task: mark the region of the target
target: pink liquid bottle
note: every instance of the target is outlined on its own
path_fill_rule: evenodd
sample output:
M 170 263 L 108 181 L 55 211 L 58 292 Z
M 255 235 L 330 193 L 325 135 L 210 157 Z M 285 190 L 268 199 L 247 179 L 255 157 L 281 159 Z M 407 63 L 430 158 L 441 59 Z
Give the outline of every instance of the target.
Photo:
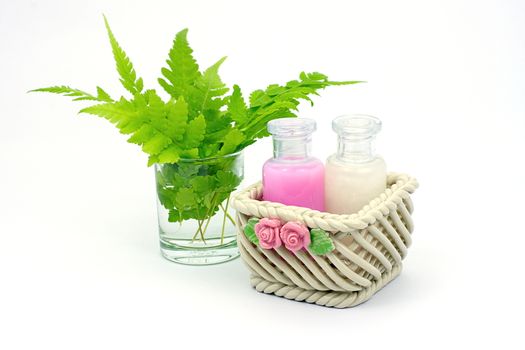
M 270 121 L 267 126 L 269 132 L 273 138 L 273 150 L 274 156 L 263 165 L 263 200 L 281 203 L 287 205 L 299 206 L 321 211 L 325 210 L 324 199 L 324 165 L 320 160 L 311 156 L 311 146 L 312 134 L 316 128 L 315 120 L 303 118 L 284 118 Z

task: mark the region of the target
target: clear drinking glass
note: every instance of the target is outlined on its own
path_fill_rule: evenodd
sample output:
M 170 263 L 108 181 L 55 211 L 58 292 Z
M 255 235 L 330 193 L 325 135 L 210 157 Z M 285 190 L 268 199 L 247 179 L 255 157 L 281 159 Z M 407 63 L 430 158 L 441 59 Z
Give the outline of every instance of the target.
M 242 152 L 209 158 L 197 159 L 180 159 L 177 163 L 155 164 L 158 215 L 161 253 L 167 259 L 178 263 L 190 265 L 206 265 L 222 263 L 234 259 L 239 256 L 236 241 L 235 215 L 230 202 L 232 193 L 239 185 L 243 178 L 243 156 Z

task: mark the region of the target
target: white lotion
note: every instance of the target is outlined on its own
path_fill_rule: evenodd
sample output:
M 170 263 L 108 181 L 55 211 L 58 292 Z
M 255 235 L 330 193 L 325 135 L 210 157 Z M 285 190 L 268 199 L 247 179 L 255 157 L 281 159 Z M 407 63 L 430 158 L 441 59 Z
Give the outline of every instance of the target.
M 329 157 L 325 169 L 325 203 L 327 212 L 338 214 L 349 214 L 356 213 L 372 200 L 381 194 L 386 188 L 386 165 L 383 159 L 374 153 L 373 144 L 375 137 L 382 127 L 379 119 L 366 115 L 349 115 L 336 118 L 333 122 L 333 129 L 338 135 L 338 148 L 337 153 Z

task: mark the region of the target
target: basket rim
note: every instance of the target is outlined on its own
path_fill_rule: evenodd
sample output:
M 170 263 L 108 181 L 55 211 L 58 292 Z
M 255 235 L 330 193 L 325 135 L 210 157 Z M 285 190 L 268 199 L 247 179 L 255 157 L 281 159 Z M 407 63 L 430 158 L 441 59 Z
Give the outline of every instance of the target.
M 373 223 L 378 219 L 385 216 L 400 203 L 405 199 L 409 199 L 410 195 L 419 185 L 416 179 L 406 174 L 390 172 L 387 176 L 387 189 L 377 197 L 373 199 L 358 212 L 351 214 L 335 214 L 327 212 L 323 212 L 303 207 L 291 206 L 274 202 L 260 200 L 253 198 L 262 194 L 262 183 L 259 181 L 245 188 L 233 196 L 232 205 L 237 211 L 245 215 L 260 217 L 266 217 L 266 215 L 260 215 L 260 210 L 270 213 L 269 217 L 275 217 L 283 219 L 293 217 L 298 221 L 302 221 L 310 223 L 318 220 L 322 220 L 327 222 L 336 228 L 332 231 L 341 231 L 341 224 L 351 229 L 362 229 Z M 319 226 L 315 224 L 310 226 Z

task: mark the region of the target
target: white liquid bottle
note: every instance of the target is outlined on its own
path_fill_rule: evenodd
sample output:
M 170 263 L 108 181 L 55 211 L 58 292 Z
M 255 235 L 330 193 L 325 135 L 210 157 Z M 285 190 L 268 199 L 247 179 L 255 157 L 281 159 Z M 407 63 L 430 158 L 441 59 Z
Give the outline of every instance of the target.
M 332 125 L 333 129 L 338 135 L 338 152 L 328 158 L 325 173 L 325 203 L 327 212 L 338 214 L 351 214 L 357 212 L 386 189 L 386 165 L 383 159 L 374 153 L 373 141 L 381 128 L 381 121 L 373 116 L 363 115 L 345 115 L 334 119 Z

